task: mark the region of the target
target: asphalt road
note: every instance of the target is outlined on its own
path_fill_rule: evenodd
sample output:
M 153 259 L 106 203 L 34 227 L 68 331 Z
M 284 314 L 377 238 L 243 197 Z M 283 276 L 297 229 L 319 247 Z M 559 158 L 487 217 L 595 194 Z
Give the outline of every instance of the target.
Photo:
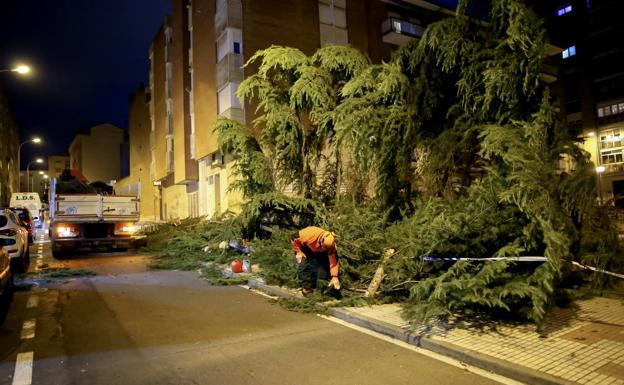
M 194 272 L 150 271 L 146 266 L 146 258 L 126 253 L 82 255 L 56 262 L 51 256 L 48 243 L 41 238 L 32 248 L 33 260 L 30 273 L 18 280 L 18 289 L 9 308 L 8 317 L 0 328 L 0 384 L 264 384 L 376 384 L 495 384 L 492 380 L 310 314 L 303 314 L 286 311 L 269 299 L 241 287 L 210 286 Z M 88 268 L 98 273 L 95 277 L 44 278 L 35 273 L 46 267 Z

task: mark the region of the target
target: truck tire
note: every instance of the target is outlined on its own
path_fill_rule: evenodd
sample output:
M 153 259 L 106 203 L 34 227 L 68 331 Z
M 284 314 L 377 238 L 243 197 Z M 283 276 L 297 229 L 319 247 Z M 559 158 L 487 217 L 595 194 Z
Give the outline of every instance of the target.
M 60 260 L 61 258 L 62 260 L 65 255 L 65 253 L 61 251 L 52 249 L 52 256 L 56 259 Z

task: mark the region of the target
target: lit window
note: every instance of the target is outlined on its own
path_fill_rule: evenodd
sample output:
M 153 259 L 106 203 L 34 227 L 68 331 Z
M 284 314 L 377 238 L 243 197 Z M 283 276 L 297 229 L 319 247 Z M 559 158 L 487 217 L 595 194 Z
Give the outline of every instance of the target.
M 618 112 L 618 108 L 617 104 L 615 104 L 611 106 L 611 109 L 613 114 L 617 114 Z
M 567 5 L 563 7 L 562 7 L 557 10 L 557 16 L 562 16 L 566 14 L 571 12 L 572 10 L 572 5 Z
M 620 113 L 624 113 L 624 103 L 619 103 L 618 106 L 618 112 Z
M 606 106 L 605 108 L 604 106 L 605 115 L 607 116 L 611 115 L 611 106 Z
M 599 108 L 598 111 L 598 115 L 599 117 L 603 117 L 604 115 L 604 110 L 603 108 Z
M 574 45 L 565 49 L 562 53 L 562 57 L 565 59 L 569 57 L 577 55 L 576 54 L 576 49 L 575 45 Z

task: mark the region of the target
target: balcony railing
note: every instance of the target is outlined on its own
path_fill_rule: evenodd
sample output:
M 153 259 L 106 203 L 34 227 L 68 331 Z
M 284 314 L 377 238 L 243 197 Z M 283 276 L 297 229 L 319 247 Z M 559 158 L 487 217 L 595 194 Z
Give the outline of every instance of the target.
M 229 82 L 239 83 L 242 82 L 244 73 L 242 67 L 244 63 L 243 55 L 231 53 L 225 56 L 217 65 L 217 89 L 219 89 Z
M 388 18 L 382 22 L 381 29 L 382 40 L 387 43 L 398 45 L 404 45 L 413 40 L 421 38 L 424 32 L 424 28 L 421 26 L 407 21 L 394 18 Z
M 606 167 L 604 173 L 607 174 L 615 174 L 624 173 L 624 164 L 620 163 L 615 163 L 617 164 L 603 164 L 602 166 Z
M 221 113 L 219 116 L 228 118 L 239 122 L 244 124 L 245 121 L 244 110 L 239 108 L 229 108 Z

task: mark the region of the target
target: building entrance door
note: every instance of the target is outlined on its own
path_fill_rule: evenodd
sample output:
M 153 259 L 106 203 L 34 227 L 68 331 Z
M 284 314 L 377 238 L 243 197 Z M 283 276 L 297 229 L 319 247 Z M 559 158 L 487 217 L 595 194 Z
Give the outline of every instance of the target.
M 624 209 L 624 180 L 617 180 L 612 182 L 612 186 L 613 196 L 615 197 L 615 201 L 614 203 L 616 207 L 620 209 Z

